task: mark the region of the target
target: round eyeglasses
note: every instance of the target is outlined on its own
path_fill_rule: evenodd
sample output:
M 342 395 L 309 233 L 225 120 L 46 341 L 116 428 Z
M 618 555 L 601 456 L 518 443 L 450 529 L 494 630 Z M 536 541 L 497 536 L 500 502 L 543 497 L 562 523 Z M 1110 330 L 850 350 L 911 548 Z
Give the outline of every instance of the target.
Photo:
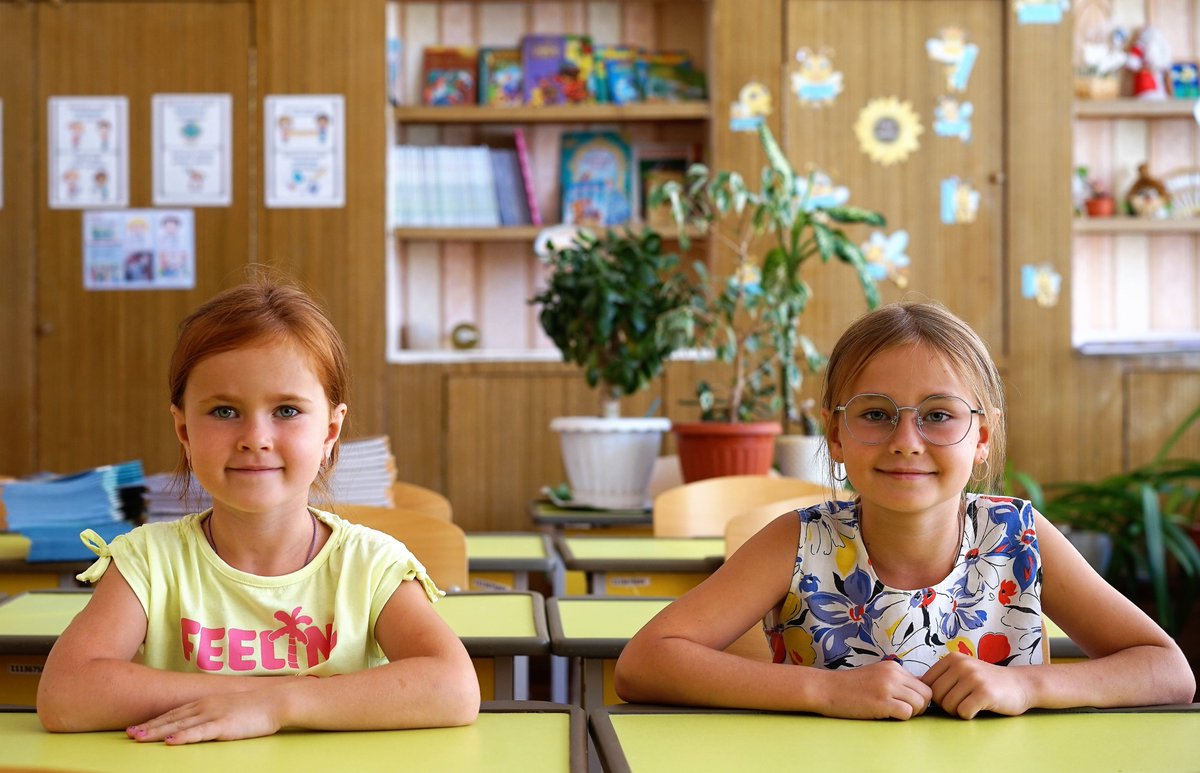
M 934 395 L 926 398 L 917 406 L 898 406 L 888 395 L 868 393 L 854 396 L 843 405 L 836 406 L 833 413 L 842 413 L 847 430 L 854 439 L 863 444 L 874 445 L 884 443 L 892 436 L 899 422 L 901 411 L 913 411 L 918 431 L 927 442 L 939 446 L 949 446 L 961 442 L 970 430 L 973 415 L 985 416 L 984 410 L 971 408 L 964 399 L 949 395 Z

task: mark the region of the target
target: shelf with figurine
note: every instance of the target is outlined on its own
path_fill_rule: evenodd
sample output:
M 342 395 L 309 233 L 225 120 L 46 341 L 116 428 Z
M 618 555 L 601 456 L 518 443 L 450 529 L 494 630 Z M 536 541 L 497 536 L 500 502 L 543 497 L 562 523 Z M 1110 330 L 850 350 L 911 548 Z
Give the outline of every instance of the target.
M 1200 232 L 1200 167 L 1185 167 L 1172 171 L 1160 178 L 1150 175 L 1147 164 L 1138 165 L 1138 176 L 1119 205 L 1101 182 L 1087 178 L 1087 167 L 1078 167 L 1073 184 L 1073 192 L 1077 216 L 1073 228 L 1076 233 L 1089 234 L 1183 234 Z
M 1161 32 L 1153 26 L 1145 26 L 1131 36 L 1122 30 L 1098 33 L 1080 45 L 1075 65 L 1075 100 L 1072 111 L 1076 118 L 1123 119 L 1185 118 L 1193 116 L 1196 101 L 1200 96 L 1200 67 L 1196 62 L 1172 61 L 1170 48 Z

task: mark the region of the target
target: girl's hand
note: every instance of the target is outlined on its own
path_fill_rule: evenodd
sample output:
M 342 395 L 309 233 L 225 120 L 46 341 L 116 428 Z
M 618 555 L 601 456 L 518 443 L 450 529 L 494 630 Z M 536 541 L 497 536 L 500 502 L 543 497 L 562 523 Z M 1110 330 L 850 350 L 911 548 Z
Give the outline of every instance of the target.
M 932 695 L 931 688 L 894 661 L 884 661 L 846 671 L 826 672 L 838 679 L 831 686 L 833 699 L 819 711 L 826 716 L 863 719 L 895 719 L 906 720 L 921 714 L 928 708 Z
M 281 697 L 269 691 L 257 690 L 232 694 L 212 695 L 176 708 L 150 720 L 128 728 L 126 732 L 129 737 L 140 742 L 164 741 L 171 746 L 211 740 L 232 740 L 272 735 L 282 727 L 277 714 Z
M 922 677 L 922 681 L 932 689 L 933 699 L 948 713 L 968 720 L 985 710 L 1007 715 L 1020 715 L 1033 705 L 1023 681 L 1023 668 L 997 666 L 961 653 L 951 653 L 940 660 Z

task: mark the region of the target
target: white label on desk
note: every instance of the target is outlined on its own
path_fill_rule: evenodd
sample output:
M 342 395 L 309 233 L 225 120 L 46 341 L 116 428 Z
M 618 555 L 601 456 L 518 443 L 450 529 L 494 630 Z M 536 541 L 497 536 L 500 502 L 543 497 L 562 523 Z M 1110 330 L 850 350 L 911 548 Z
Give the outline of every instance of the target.
M 650 585 L 650 578 L 645 576 L 638 577 L 613 577 L 608 580 L 609 585 L 615 587 L 646 587 Z
M 10 675 L 40 675 L 43 671 L 43 666 L 39 664 L 9 664 L 7 670 Z

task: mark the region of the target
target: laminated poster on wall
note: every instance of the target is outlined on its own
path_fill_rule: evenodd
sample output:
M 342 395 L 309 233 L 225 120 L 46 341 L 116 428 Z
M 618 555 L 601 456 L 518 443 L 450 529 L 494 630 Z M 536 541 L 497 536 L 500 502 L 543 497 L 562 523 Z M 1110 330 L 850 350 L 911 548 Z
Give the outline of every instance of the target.
M 83 214 L 83 281 L 86 290 L 145 290 L 192 289 L 195 285 L 195 249 L 194 212 L 190 209 L 128 209 L 124 210 L 89 210 Z
M 55 96 L 48 99 L 48 206 L 53 209 L 76 209 L 128 206 L 128 99 L 122 96 L 101 96 L 91 97 Z
M 194 206 L 229 206 L 232 202 L 231 163 L 231 122 L 232 100 L 230 94 L 154 94 L 152 100 L 153 144 L 153 201 L 155 205 Z
M 264 101 L 264 135 L 265 205 L 270 208 L 341 208 L 345 202 L 345 154 L 344 95 L 329 95 L 268 95 Z

